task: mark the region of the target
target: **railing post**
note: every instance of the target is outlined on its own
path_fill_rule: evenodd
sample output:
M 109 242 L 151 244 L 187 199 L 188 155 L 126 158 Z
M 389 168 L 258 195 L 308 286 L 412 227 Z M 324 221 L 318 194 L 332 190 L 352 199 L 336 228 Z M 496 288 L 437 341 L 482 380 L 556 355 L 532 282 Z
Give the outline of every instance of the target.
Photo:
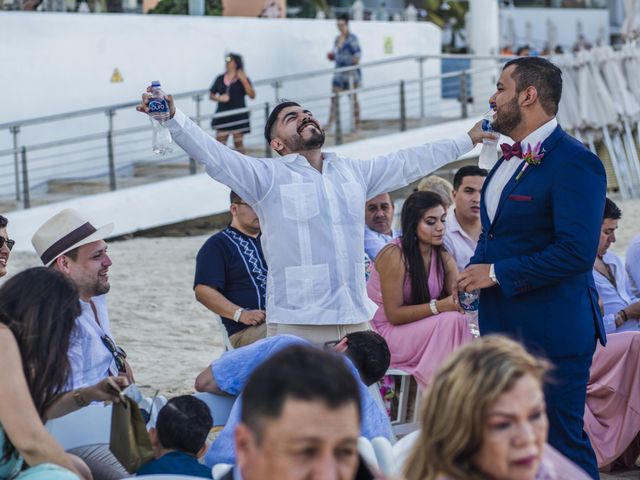
M 463 70 L 461 73 L 460 82 L 460 90 L 461 112 L 461 118 L 468 118 L 468 109 L 467 86 L 467 82 L 466 71 Z
M 23 205 L 25 209 L 30 208 L 30 190 L 28 176 L 27 151 L 26 147 L 24 145 L 21 149 L 22 170 L 23 192 Z
M 335 92 L 332 100 L 335 101 L 335 118 L 336 122 L 335 127 L 335 141 L 336 145 L 341 145 L 343 142 L 342 130 L 340 108 L 340 92 Z
M 272 149 L 270 145 L 270 142 L 265 139 L 265 157 L 267 158 L 271 158 L 272 156 Z M 269 118 L 270 110 L 270 106 L 268 102 L 265 102 L 264 106 L 265 124 L 265 126 L 268 118 Z
M 274 96 L 275 102 L 277 105 L 280 101 L 280 89 L 282 85 L 281 81 L 277 80 L 275 80 L 275 81 L 271 83 L 271 85 L 274 89 Z
M 192 98 L 196 103 L 195 108 L 196 106 L 196 118 L 195 120 L 198 126 L 201 126 L 201 109 L 202 95 L 196 95 Z M 191 157 L 189 157 L 189 171 L 190 175 L 196 175 L 197 171 L 196 161 Z
M 113 142 L 113 118 L 115 114 L 115 110 L 107 110 L 106 114 L 108 117 L 107 147 L 108 149 L 108 158 L 109 180 L 110 190 L 113 191 L 117 189 L 116 179 L 115 162 L 115 158 Z
M 421 120 L 424 120 L 425 116 L 425 109 L 424 86 L 424 57 L 420 56 L 418 62 L 419 60 L 419 88 L 420 116 Z
M 405 90 L 405 85 L 404 80 L 400 80 L 399 90 L 400 102 L 400 131 L 406 131 L 406 113 Z
M 15 184 L 16 200 L 20 201 L 21 197 L 20 188 L 20 171 L 19 148 L 19 144 L 18 135 L 20 131 L 20 126 L 13 126 L 9 129 L 13 137 L 14 159 Z

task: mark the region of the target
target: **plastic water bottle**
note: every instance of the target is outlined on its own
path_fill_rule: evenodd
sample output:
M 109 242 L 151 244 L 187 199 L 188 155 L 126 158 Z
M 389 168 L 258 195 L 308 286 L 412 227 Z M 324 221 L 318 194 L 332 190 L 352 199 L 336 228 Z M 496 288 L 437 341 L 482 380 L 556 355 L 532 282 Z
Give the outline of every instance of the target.
M 464 311 L 468 322 L 470 332 L 475 339 L 480 335 L 478 319 L 479 297 L 479 290 L 474 290 L 471 292 L 460 291 L 458 296 L 460 304 Z
M 498 159 L 497 147 L 498 139 L 489 139 L 485 138 L 483 141 L 483 145 L 479 157 L 478 167 L 488 170 L 492 169 Z M 483 131 L 493 132 L 492 126 L 494 110 L 492 104 L 490 110 L 483 115 L 482 126 Z
M 169 106 L 159 81 L 153 81 L 151 84 L 151 91 L 148 106 L 150 119 L 152 126 L 152 149 L 155 154 L 162 155 L 172 152 L 172 138 L 168 128 L 163 124 L 170 119 L 170 115 Z

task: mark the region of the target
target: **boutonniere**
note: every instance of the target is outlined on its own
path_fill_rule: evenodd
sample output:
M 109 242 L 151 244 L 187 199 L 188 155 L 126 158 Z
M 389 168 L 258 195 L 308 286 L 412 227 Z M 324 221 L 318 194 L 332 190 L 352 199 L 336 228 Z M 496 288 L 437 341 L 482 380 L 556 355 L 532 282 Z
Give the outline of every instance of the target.
M 541 148 L 541 142 L 538 142 L 533 149 L 529 143 L 526 148 L 523 152 L 522 159 L 525 161 L 521 169 L 516 178 L 516 182 L 520 179 L 527 168 L 531 165 L 538 165 L 540 164 L 545 153 L 544 149 Z

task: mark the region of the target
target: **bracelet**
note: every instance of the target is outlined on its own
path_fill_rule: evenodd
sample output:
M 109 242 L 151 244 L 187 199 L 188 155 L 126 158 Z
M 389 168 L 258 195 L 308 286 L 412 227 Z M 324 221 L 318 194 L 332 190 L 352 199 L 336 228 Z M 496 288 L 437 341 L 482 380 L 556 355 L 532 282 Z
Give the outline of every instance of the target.
M 242 308 L 239 308 L 234 312 L 233 319 L 235 322 L 239 322 L 242 312 L 246 309 Z
M 625 310 L 623 308 L 619 313 L 621 314 L 624 320 L 624 322 L 628 321 L 628 317 Z
M 437 301 L 436 299 L 432 299 L 429 304 L 429 305 L 432 315 L 436 315 L 440 313 L 437 307 Z
M 79 390 L 77 390 L 73 392 L 73 398 L 77 406 L 82 408 L 88 406 L 90 403 L 83 397 L 82 396 Z

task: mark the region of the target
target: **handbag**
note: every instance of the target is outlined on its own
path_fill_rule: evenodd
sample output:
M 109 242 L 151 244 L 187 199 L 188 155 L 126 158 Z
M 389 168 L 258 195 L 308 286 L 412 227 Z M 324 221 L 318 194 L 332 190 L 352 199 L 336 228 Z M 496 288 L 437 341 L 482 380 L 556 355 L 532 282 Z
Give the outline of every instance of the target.
M 112 411 L 110 439 L 109 448 L 116 458 L 129 473 L 136 473 L 140 467 L 152 459 L 154 455 L 151 445 L 151 441 L 146 428 L 146 423 L 141 414 L 138 403 L 124 395 L 124 401 L 113 404 Z

